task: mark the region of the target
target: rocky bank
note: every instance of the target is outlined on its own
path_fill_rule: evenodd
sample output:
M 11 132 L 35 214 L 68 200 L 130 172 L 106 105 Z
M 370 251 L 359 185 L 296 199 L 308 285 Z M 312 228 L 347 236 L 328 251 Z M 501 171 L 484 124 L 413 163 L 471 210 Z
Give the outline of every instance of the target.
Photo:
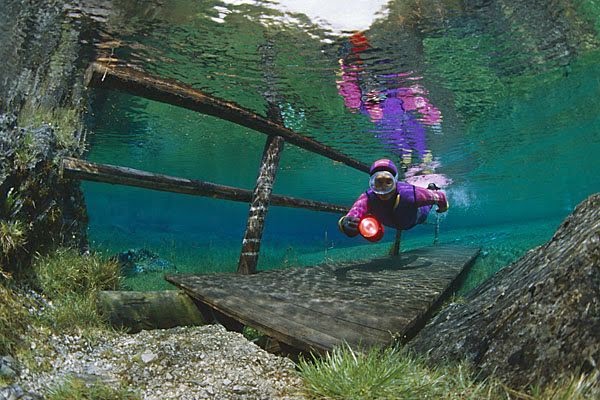
M 278 399 L 291 400 L 304 398 L 300 392 L 301 381 L 295 370 L 295 365 L 291 360 L 268 353 L 238 333 L 227 331 L 220 325 L 206 325 L 198 327 L 180 327 L 164 330 L 145 331 L 130 335 L 115 333 L 92 339 L 74 335 L 53 336 L 49 338 L 49 344 L 54 357 L 49 361 L 48 371 L 41 373 L 22 368 L 16 383 L 24 390 L 42 396 L 67 377 L 76 377 L 90 383 L 100 381 L 115 386 L 128 386 L 144 400 L 248 399 Z M 10 390 L 7 388 L 0 390 L 0 400 L 8 400 L 12 397 L 3 397 L 3 390 L 8 394 Z M 48 344 L 32 342 L 31 347 L 47 346 Z M 36 360 L 41 363 L 48 363 L 48 357 Z M 27 394 L 13 397 L 23 400 Z
M 475 290 L 461 304 L 451 304 L 432 320 L 408 345 L 416 352 L 427 355 L 433 362 L 467 360 L 483 376 L 494 374 L 511 387 L 525 387 L 532 384 L 546 385 L 571 374 L 598 373 L 600 360 L 600 194 L 594 194 L 577 206 L 573 213 L 565 219 L 549 242 L 529 252 L 519 260 L 503 269 Z

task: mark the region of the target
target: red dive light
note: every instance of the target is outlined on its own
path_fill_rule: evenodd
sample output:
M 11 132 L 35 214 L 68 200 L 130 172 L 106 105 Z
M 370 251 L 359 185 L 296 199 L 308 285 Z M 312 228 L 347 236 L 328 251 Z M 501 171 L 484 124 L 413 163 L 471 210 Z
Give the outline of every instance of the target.
M 383 226 L 376 218 L 372 217 L 365 217 L 360 221 L 359 226 L 359 231 L 362 236 L 366 239 L 372 242 L 376 242 L 380 240 L 383 236 L 384 232 Z

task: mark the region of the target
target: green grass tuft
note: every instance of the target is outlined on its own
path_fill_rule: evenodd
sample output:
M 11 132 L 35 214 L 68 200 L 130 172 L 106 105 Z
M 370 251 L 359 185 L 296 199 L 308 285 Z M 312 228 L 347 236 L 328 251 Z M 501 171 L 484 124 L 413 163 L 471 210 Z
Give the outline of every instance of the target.
M 24 223 L 18 220 L 8 221 L 0 221 L 0 250 L 4 253 L 8 253 L 24 246 L 26 242 L 26 227 Z
M 34 282 L 52 302 L 53 306 L 46 308 L 40 317 L 41 322 L 54 330 L 63 331 L 85 330 L 106 327 L 106 320 L 99 312 L 97 308 L 97 293 L 102 290 L 115 290 L 119 288 L 120 280 L 120 270 L 118 264 L 114 261 L 103 258 L 96 254 L 82 255 L 74 249 L 60 248 L 46 256 L 38 256 L 33 263 Z
M 124 388 L 114 388 L 100 382 L 90 384 L 80 379 L 74 378 L 69 378 L 59 385 L 51 389 L 47 396 L 47 400 L 137 400 L 142 398 L 140 396 Z
M 49 308 L 42 314 L 41 319 L 44 323 L 56 331 L 67 332 L 77 330 L 77 331 L 98 328 L 103 328 L 107 326 L 107 320 L 98 310 L 97 305 L 96 294 L 84 295 L 75 293 L 66 295 L 53 302 L 53 307 Z
M 504 399 L 537 400 L 583 400 L 600 398 L 600 385 L 598 385 L 598 375 L 580 376 L 567 379 L 542 390 L 534 388 L 527 392 L 510 389 L 495 379 L 477 380 L 473 372 L 463 364 L 429 367 L 423 360 L 395 347 L 380 349 L 374 348 L 361 352 L 353 351 L 347 344 L 336 348 L 321 359 L 315 357 L 311 360 L 299 359 L 299 373 L 304 382 L 304 391 L 308 398 L 315 399 L 365 400 L 376 399 L 405 399 L 496 400 Z
M 0 284 L 0 355 L 11 354 L 14 349 L 22 342 L 22 336 L 26 331 L 28 313 L 25 305 L 21 299 L 11 290 Z
M 556 383 L 542 389 L 538 387 L 531 388 L 530 393 L 523 393 L 508 389 L 506 390 L 517 399 L 522 400 L 575 400 L 600 399 L 600 373 L 596 372 L 592 374 L 586 375 L 573 376 L 569 378 L 560 380 Z
M 336 348 L 322 359 L 315 359 L 308 361 L 301 359 L 299 363 L 300 371 L 305 383 L 306 394 L 312 398 L 345 399 L 386 399 L 435 398 L 435 386 L 440 378 L 439 374 L 433 375 L 421 367 L 412 359 L 403 355 L 401 351 L 393 347 L 382 349 L 373 348 L 364 352 L 357 352 L 345 345 Z
M 72 249 L 62 248 L 47 256 L 37 257 L 33 264 L 33 269 L 36 282 L 44 293 L 52 299 L 57 299 L 74 294 L 85 295 L 96 293 L 101 290 L 114 290 L 119 287 L 120 279 L 119 265 L 115 261 L 104 259 L 96 254 L 82 255 Z

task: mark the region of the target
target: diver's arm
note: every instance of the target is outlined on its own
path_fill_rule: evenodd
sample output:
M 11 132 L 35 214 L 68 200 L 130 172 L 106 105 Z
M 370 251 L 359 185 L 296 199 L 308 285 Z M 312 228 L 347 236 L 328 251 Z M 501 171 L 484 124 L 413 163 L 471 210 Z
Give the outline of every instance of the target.
M 358 235 L 358 222 L 367 214 L 368 206 L 368 198 L 366 193 L 362 193 L 359 197 L 355 202 L 348 213 L 344 216 L 340 218 L 338 222 L 338 226 L 341 231 L 348 236 L 352 237 Z
M 449 204 L 447 200 L 446 194 L 440 190 L 432 190 L 414 186 L 413 187 L 414 200 L 417 207 L 429 205 L 437 205 L 437 212 L 439 213 L 447 211 L 449 207 Z

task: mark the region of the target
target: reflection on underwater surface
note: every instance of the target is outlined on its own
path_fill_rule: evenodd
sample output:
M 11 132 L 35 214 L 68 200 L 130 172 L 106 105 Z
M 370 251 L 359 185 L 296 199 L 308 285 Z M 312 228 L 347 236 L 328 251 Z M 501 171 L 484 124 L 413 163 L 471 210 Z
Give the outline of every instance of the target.
M 100 54 L 163 77 L 175 79 L 264 115 L 267 96 L 276 93 L 285 125 L 368 164 L 381 157 L 390 157 L 402 165 L 406 180 L 424 185 L 432 181 L 446 187 L 451 207 L 442 224 L 442 240 L 481 245 L 487 254 L 477 262 L 498 267 L 526 250 L 549 239 L 560 221 L 584 198 L 600 189 L 597 157 L 600 150 L 600 90 L 599 11 L 592 2 L 480 1 L 457 3 L 443 0 L 428 8 L 411 1 L 390 1 L 368 30 L 341 32 L 290 7 L 284 9 L 253 1 L 219 1 L 203 0 L 115 4 L 97 44 Z M 89 118 L 91 134 L 90 160 L 253 189 L 265 136 L 224 121 L 125 94 L 97 90 Z M 90 215 L 90 235 L 98 247 L 118 252 L 127 247 L 155 246 L 175 254 L 189 254 L 190 269 L 194 258 L 220 251 L 211 270 L 235 268 L 248 212 L 248 205 L 90 183 L 83 184 Z M 382 255 L 381 245 L 350 247 L 365 243 L 344 238 L 337 230 L 337 215 L 273 207 L 267 217 L 260 268 L 305 264 L 306 253 L 335 258 Z M 349 206 L 367 184 L 366 174 L 286 144 L 273 192 Z M 404 247 L 429 244 L 431 225 L 405 233 Z

